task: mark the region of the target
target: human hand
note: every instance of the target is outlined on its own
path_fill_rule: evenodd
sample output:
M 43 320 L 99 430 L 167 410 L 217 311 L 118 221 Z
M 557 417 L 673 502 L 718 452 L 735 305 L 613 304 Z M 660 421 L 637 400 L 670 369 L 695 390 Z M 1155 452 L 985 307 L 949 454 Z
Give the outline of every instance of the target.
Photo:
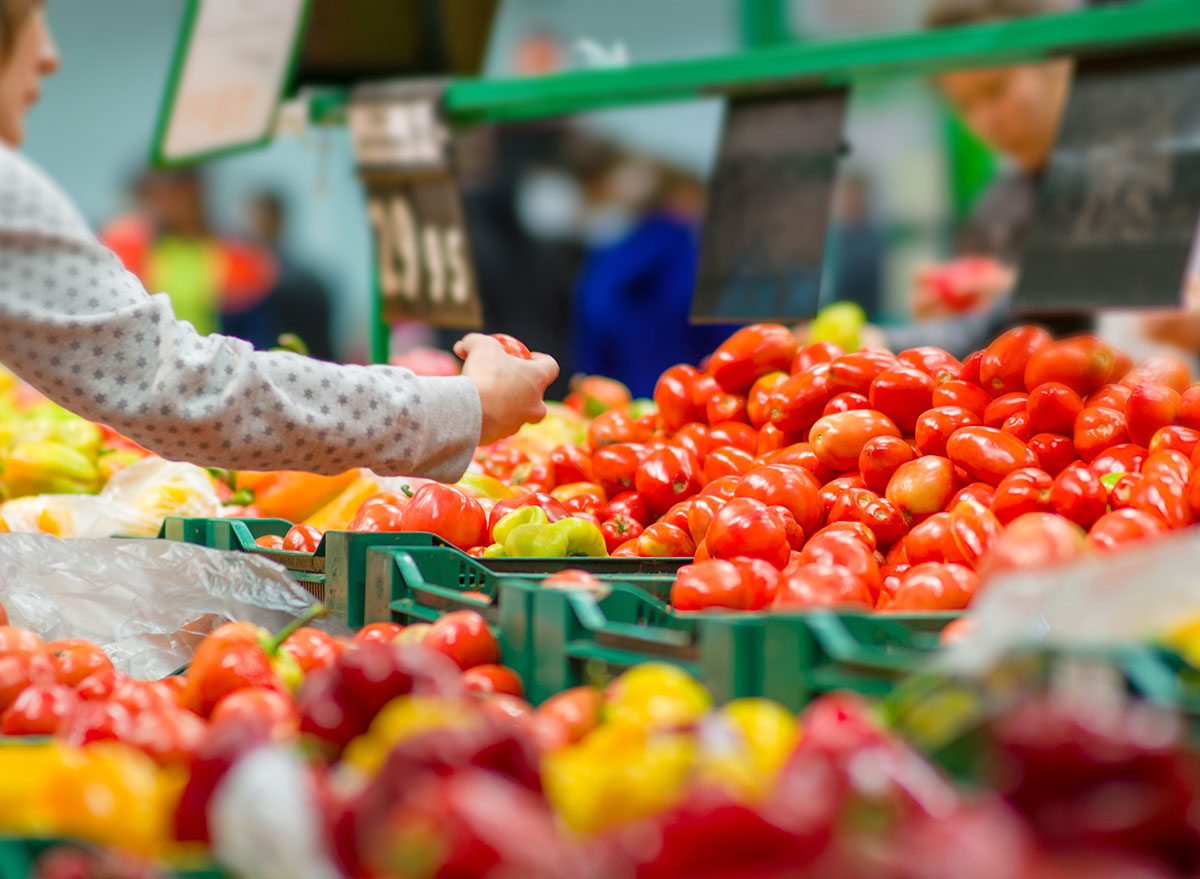
M 487 445 L 513 433 L 526 423 L 536 423 L 544 418 L 547 410 L 543 399 L 546 388 L 558 376 L 559 368 L 554 359 L 544 354 L 534 353 L 531 360 L 524 360 L 508 354 L 498 341 L 482 334 L 470 334 L 455 344 L 454 351 L 464 361 L 462 375 L 471 379 L 475 384 L 480 398 L 482 417 L 480 444 Z

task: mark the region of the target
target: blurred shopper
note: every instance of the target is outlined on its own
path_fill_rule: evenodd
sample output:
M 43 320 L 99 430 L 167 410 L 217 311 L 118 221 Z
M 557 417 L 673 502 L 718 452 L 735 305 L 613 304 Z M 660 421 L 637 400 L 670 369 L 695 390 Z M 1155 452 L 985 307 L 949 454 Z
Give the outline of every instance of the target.
M 849 173 L 843 177 L 837 191 L 837 207 L 834 227 L 831 231 L 831 240 L 833 277 L 828 301 L 847 301 L 855 303 L 861 307 L 867 319 L 872 321 L 878 318 L 881 306 L 884 247 L 883 233 L 872 214 L 870 203 L 870 190 L 868 178 L 858 173 Z
M 319 277 L 295 259 L 285 244 L 288 216 L 284 201 L 277 192 L 260 192 L 252 198 L 249 205 L 249 223 L 252 242 L 274 259 L 274 283 L 265 302 L 267 313 L 264 318 L 272 323 L 277 334 L 284 333 L 294 334 L 302 340 L 310 355 L 323 360 L 335 360 L 332 329 L 332 311 L 329 291 Z M 228 334 L 246 338 L 231 321 L 227 315 L 225 329 Z
M 730 335 L 731 327 L 689 324 L 698 260 L 698 228 L 703 204 L 702 187 L 695 179 L 643 159 L 613 154 L 600 161 L 585 178 L 586 209 L 583 227 L 589 253 L 577 286 L 571 349 L 575 370 L 614 378 L 626 384 L 636 396 L 650 396 L 660 373 L 678 363 L 697 363 Z
M 228 236 L 218 236 L 209 222 L 205 181 L 197 170 L 143 173 L 134 187 L 135 209 L 103 229 L 101 241 L 118 254 L 127 269 L 137 275 L 148 288 L 168 292 L 177 318 L 190 322 L 202 335 L 223 330 L 262 348 L 272 347 L 280 333 L 267 297 L 276 281 L 276 266 L 269 252 Z

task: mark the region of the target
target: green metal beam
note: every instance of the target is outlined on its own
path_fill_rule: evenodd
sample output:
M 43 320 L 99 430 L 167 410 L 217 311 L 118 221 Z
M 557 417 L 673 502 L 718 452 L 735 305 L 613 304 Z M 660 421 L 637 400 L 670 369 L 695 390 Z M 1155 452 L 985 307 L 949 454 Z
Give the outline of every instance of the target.
M 731 90 L 744 93 L 782 88 L 799 89 L 842 85 L 875 79 L 930 75 L 953 69 L 994 66 L 1068 55 L 1079 57 L 1118 55 L 1200 44 L 1200 3 L 1195 0 L 1148 0 L 1144 3 L 1104 7 L 1055 15 L 987 23 L 960 28 L 882 36 L 846 41 L 773 47 L 735 55 L 516 79 L 459 80 L 447 91 L 447 108 L 452 118 L 463 123 L 528 119 L 709 96 Z
M 756 48 L 784 44 L 792 41 L 788 20 L 788 9 L 787 0 L 740 0 L 738 7 L 742 44 L 749 48 Z

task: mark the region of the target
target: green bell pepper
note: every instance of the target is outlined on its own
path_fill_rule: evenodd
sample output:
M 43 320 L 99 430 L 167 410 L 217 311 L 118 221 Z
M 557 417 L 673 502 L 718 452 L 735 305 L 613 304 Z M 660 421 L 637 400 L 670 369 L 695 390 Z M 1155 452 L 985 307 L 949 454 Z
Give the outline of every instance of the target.
M 519 507 L 501 518 L 494 527 L 492 536 L 494 544 L 505 545 L 509 534 L 517 527 L 524 525 L 548 526 L 548 518 L 544 509 L 537 506 L 529 505 L 527 506 Z

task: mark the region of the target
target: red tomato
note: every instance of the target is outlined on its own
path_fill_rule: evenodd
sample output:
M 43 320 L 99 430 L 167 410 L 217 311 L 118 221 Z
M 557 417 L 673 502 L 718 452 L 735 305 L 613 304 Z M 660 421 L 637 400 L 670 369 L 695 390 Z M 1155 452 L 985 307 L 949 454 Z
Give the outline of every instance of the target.
M 45 645 L 45 651 L 51 662 L 57 682 L 73 688 L 92 674 L 113 669 L 112 662 L 101 648 L 88 641 L 76 639 L 65 640 L 50 642 Z
M 844 472 L 856 469 L 859 456 L 864 445 L 871 439 L 878 436 L 902 436 L 894 423 L 884 414 L 874 410 L 854 410 L 823 417 L 814 424 L 810 432 L 809 441 L 818 459 L 826 465 Z
M 117 686 L 125 680 L 124 676 L 114 670 L 106 670 L 87 677 L 76 686 L 76 693 L 83 701 L 102 700 L 107 700 Z M 3 683 L 0 683 L 0 706 L 4 705 L 3 694 Z
M 1017 518 L 1008 525 L 980 562 L 979 571 L 985 579 L 1003 571 L 1021 569 L 1039 569 L 1069 561 L 1082 555 L 1087 547 L 1082 529 L 1074 523 L 1054 513 L 1028 513 Z
M 1121 378 L 1120 383 L 1131 388 L 1144 381 L 1148 381 L 1165 385 L 1182 394 L 1188 389 L 1192 381 L 1189 369 L 1182 359 L 1173 355 L 1154 355 L 1139 363 Z
M 772 372 L 789 370 L 800 346 L 795 337 L 786 327 L 770 324 L 759 324 L 742 328 L 736 332 L 718 348 L 709 361 L 708 371 L 724 391 L 731 393 L 745 393 L 759 377 Z
M 682 528 L 665 522 L 658 522 L 646 528 L 636 540 L 636 554 L 641 557 L 681 558 L 693 556 L 697 550 L 688 532 Z
M 752 610 L 760 608 L 762 596 L 755 590 L 755 584 L 748 582 L 743 572 L 732 561 L 714 559 L 680 567 L 670 591 L 670 603 L 679 611 L 697 611 L 713 608 Z M 775 577 L 777 582 L 779 576 L 777 571 Z
M 801 567 L 811 564 L 825 564 L 843 567 L 850 571 L 866 585 L 873 602 L 882 584 L 878 561 L 874 551 L 869 544 L 850 532 L 829 530 L 810 540 L 801 551 L 795 563 Z
M 702 471 L 703 482 L 706 484 L 724 476 L 742 476 L 753 467 L 754 457 L 748 452 L 736 447 L 728 446 L 715 449 L 705 458 Z
M 54 670 L 48 658 L 41 651 L 26 653 L 16 652 L 0 653 L 0 715 L 8 708 L 21 692 L 32 686 L 55 684 Z
M 775 464 L 751 469 L 740 481 L 735 491 L 735 497 L 753 498 L 769 506 L 779 505 L 787 509 L 806 536 L 814 533 L 823 523 L 826 511 L 820 497 L 816 481 L 805 468 L 784 464 Z
M 997 397 L 986 407 L 983 417 L 984 426 L 999 428 L 1012 415 L 1019 412 L 1026 412 L 1028 408 L 1028 395 L 1020 392 L 1012 392 Z
M 94 742 L 107 741 L 128 741 L 133 729 L 134 716 L 124 705 L 98 700 L 77 703 L 73 711 L 60 723 L 55 735 L 73 747 L 81 747 Z
M 255 539 L 255 544 L 261 548 L 275 551 L 284 549 L 284 537 L 280 535 L 263 535 Z
M 1025 386 L 1032 389 L 1046 382 L 1058 382 L 1066 385 L 1081 395 L 1085 395 L 1098 388 L 1110 380 L 1116 363 L 1114 351 L 1107 343 L 1095 336 L 1082 335 L 1049 344 L 1030 357 L 1024 373 Z
M 808 344 L 800 348 L 793 361 L 790 372 L 793 374 L 797 374 L 819 363 L 828 363 L 847 353 L 842 348 L 834 343 L 822 341 Z
M 487 529 L 490 537 L 498 522 L 510 513 L 519 508 L 530 506 L 540 507 L 545 512 L 549 522 L 556 522 L 568 517 L 569 513 L 562 503 L 551 495 L 543 492 L 535 492 L 519 497 L 502 499 L 496 502 L 489 515 Z
M 852 392 L 844 392 L 829 399 L 821 413 L 822 416 L 859 409 L 869 409 L 873 408 L 869 399 L 864 395 Z
M 145 711 L 158 711 L 176 708 L 185 697 L 178 687 L 165 681 L 147 681 L 124 678 L 118 681 L 109 696 L 109 701 L 121 704 L 135 714 Z M 224 669 L 231 673 L 221 683 L 230 684 L 233 689 L 239 689 L 243 686 L 274 686 L 277 682 L 273 675 L 269 679 L 265 676 L 259 677 L 256 673 L 242 674 L 248 670 L 244 657 L 257 646 L 243 643 L 232 645 L 224 654 Z M 212 704 L 223 694 L 218 687 L 213 690 Z M 247 683 L 245 678 L 258 678 L 257 682 Z M 209 706 L 205 700 L 201 706 L 208 710 Z M 188 679 L 184 685 L 192 683 Z
M 698 460 L 702 460 L 718 444 L 711 439 L 708 425 L 696 423 L 689 423 L 678 431 L 672 441 L 673 445 L 681 447 L 692 453 Z M 719 443 L 723 445 L 727 443 Z
M 962 610 L 968 606 L 979 587 L 979 576 L 964 564 L 927 562 L 907 568 L 891 598 L 880 606 L 880 610 L 894 612 Z
M 849 489 L 836 501 L 829 513 L 828 520 L 832 523 L 847 521 L 860 523 L 872 531 L 876 539 L 876 546 L 885 550 L 902 537 L 907 530 L 906 518 L 897 505 L 868 489 Z
M 920 370 L 933 378 L 936 384 L 943 384 L 957 378 L 962 369 L 963 364 L 947 352 L 940 348 L 928 346 L 923 346 L 905 350 L 898 354 L 897 358 L 901 363 Z
M 507 445 L 501 445 L 494 448 L 484 455 L 481 462 L 485 473 L 498 479 L 506 481 L 513 481 L 514 477 L 519 468 L 523 469 L 531 467 L 528 455 L 521 449 Z
M 1127 544 L 1167 534 L 1167 526 L 1159 517 L 1138 509 L 1119 509 L 1107 513 L 1094 523 L 1089 531 L 1088 541 L 1091 546 L 1102 552 L 1116 550 Z
M 790 557 L 791 548 L 785 526 L 766 504 L 759 500 L 747 497 L 735 497 L 724 505 L 713 517 L 705 539 L 708 550 L 714 558 L 732 559 L 738 557 L 761 558 L 779 568 L 783 567 Z
M 489 629 L 484 618 L 474 610 L 460 610 L 445 614 L 432 624 L 422 642 L 423 646 L 448 656 L 464 671 L 479 665 L 498 663 L 500 658 L 499 643 Z
M 956 489 L 956 480 L 952 463 L 944 457 L 925 455 L 902 465 L 893 475 L 886 489 L 885 496 L 902 514 L 908 522 L 919 522 L 944 509 Z
M 790 570 L 782 579 L 772 607 L 776 610 L 787 611 L 820 608 L 870 609 L 874 605 L 872 593 L 863 578 L 841 565 L 824 563 L 807 563 Z
M 639 466 L 635 476 L 635 487 L 652 513 L 660 515 L 675 504 L 696 495 L 701 489 L 701 468 L 696 458 L 685 449 L 667 448 L 651 453 Z
M 1181 397 L 1178 392 L 1164 385 L 1145 381 L 1132 386 L 1131 394 L 1124 410 L 1130 439 L 1139 445 L 1148 446 L 1152 437 L 1161 428 L 1175 424 L 1181 403 Z
M 858 466 L 859 472 L 868 488 L 878 493 L 884 493 L 892 476 L 900 466 L 915 459 L 916 455 L 911 445 L 902 439 L 888 436 L 872 438 L 863 447 L 859 456 Z
M 981 387 L 980 368 L 986 350 L 980 350 L 970 354 L 967 358 L 963 360 L 963 368 L 957 379 Z
M 757 429 L 768 423 L 773 405 L 772 399 L 775 388 L 790 377 L 788 373 L 780 371 L 769 373 L 757 379 L 747 395 L 746 404 L 746 417 L 750 424 Z
M 553 485 L 560 485 L 578 482 L 595 482 L 592 470 L 591 460 L 587 453 L 578 446 L 564 445 L 553 450 L 550 457 L 550 468 Z
M 1028 467 L 1014 471 L 1003 478 L 997 486 L 991 509 L 993 513 L 1002 524 L 1006 524 L 1021 515 L 1036 512 L 1050 512 L 1053 505 L 1051 495 L 1054 481 L 1048 473 L 1035 467 Z
M 727 476 L 718 479 L 705 486 L 702 490 L 700 496 L 710 496 L 726 500 L 732 498 L 735 494 L 737 485 L 741 482 L 740 477 Z
M 930 516 L 922 522 L 912 527 L 905 539 L 905 552 L 910 563 L 914 565 L 932 561 L 941 562 L 946 561 L 965 562 L 965 558 L 955 543 L 950 529 L 951 514 L 947 512 L 939 512 Z
M 1108 384 L 1086 397 L 1085 406 L 1097 406 L 1115 409 L 1123 412 L 1132 393 L 1132 389 L 1123 385 Z
M 896 367 L 879 373 L 871 382 L 869 394 L 871 407 L 889 417 L 903 434 L 911 434 L 921 413 L 930 408 L 934 383 L 931 377 L 920 370 L 909 367 Z
M 709 423 L 716 423 L 732 421 L 737 422 L 749 423 L 747 411 L 747 397 L 741 394 L 719 393 L 709 398 L 704 415 Z
M 946 505 L 946 510 L 953 510 L 963 501 L 972 502 L 986 509 L 990 509 L 995 496 L 995 487 L 982 482 L 974 482 L 964 487 L 957 492 Z
M 741 574 L 751 593 L 751 609 L 760 610 L 770 605 L 774 600 L 778 592 L 781 581 L 781 571 L 765 560 L 752 558 L 737 558 L 732 561 Z
M 207 735 L 207 727 L 204 720 L 191 711 L 178 708 L 170 708 L 162 710 L 144 711 L 135 716 L 127 743 L 145 753 L 161 766 L 176 766 L 185 767 L 191 764 Z
M 831 396 L 846 392 L 852 392 L 869 396 L 870 387 L 875 378 L 881 373 L 898 365 L 898 361 L 892 355 L 877 351 L 862 350 L 838 357 L 829 364 L 826 386 Z
M 708 433 L 711 444 L 709 451 L 718 447 L 731 446 L 755 454 L 759 436 L 759 432 L 748 425 L 738 422 L 722 422 L 713 425 Z M 699 455 L 697 460 L 703 460 Z
M 828 388 L 828 367 L 820 367 L 790 377 L 774 387 L 767 401 L 769 423 L 782 431 L 807 431 L 820 416 L 832 396 Z
M 914 437 L 917 448 L 922 455 L 934 455 L 945 456 L 947 442 L 952 434 L 962 427 L 977 426 L 982 422 L 971 410 L 956 406 L 941 406 L 930 409 L 920 415 L 916 423 Z
M 1190 458 L 1200 440 L 1200 432 L 1192 428 L 1176 425 L 1162 427 L 1152 436 L 1147 450 L 1152 453 L 1169 450 L 1177 451 Z
M 702 495 L 694 499 L 688 509 L 688 531 L 694 543 L 698 544 L 704 539 L 713 518 L 719 509 L 726 503 L 727 499 L 714 496 Z
M 505 352 L 511 356 L 526 360 L 532 360 L 532 354 L 526 345 L 511 335 L 502 334 L 491 334 L 491 338 L 499 342 Z
M 783 431 L 771 424 L 766 424 L 759 432 L 758 438 L 755 449 L 755 454 L 760 457 L 772 452 L 795 444 L 804 440 L 806 435 L 798 432 Z
M 1064 468 L 1078 459 L 1071 439 L 1065 436 L 1051 433 L 1039 433 L 1030 438 L 1028 445 L 1030 449 L 1036 456 L 1043 470 L 1054 476 L 1061 472 Z
M 1158 517 L 1171 529 L 1175 530 L 1187 527 L 1194 521 L 1193 511 L 1189 502 L 1186 484 L 1174 478 L 1166 478 L 1159 476 L 1153 478 L 1146 476 L 1135 488 L 1129 500 L 1129 507 L 1143 511 Z
M 285 639 L 280 648 L 280 652 L 289 655 L 303 673 L 307 674 L 314 670 L 331 666 L 337 661 L 343 650 L 342 644 L 334 637 L 313 627 L 302 627 Z
M 1144 477 L 1139 473 L 1128 473 L 1120 476 L 1109 488 L 1109 501 L 1112 509 L 1119 509 L 1129 507 L 1135 490 L 1144 482 Z
M 1051 343 L 1051 338 L 1045 330 L 1031 326 L 1021 326 L 1010 329 L 995 339 L 985 350 L 979 364 L 979 385 L 994 396 L 1025 390 L 1027 386 L 1024 380 L 1027 364 L 1041 350 Z
M 7 655 L 25 655 L 43 652 L 43 642 L 35 633 L 20 627 L 8 625 L 0 626 L 0 656 Z
M 1082 460 L 1090 462 L 1108 448 L 1129 442 L 1129 438 L 1126 420 L 1124 414 L 1115 410 L 1097 407 L 1087 407 L 1077 416 L 1074 428 L 1074 443 L 1077 453 Z
M 1181 398 L 1179 412 L 1179 419 L 1181 424 L 1192 429 L 1200 430 L 1200 384 L 1192 386 L 1181 392 Z
M 390 643 L 404 629 L 402 625 L 390 622 L 379 622 L 369 624 L 358 630 L 355 634 L 353 640 L 359 643 Z
M 600 525 L 600 530 L 605 540 L 607 551 L 611 554 L 624 543 L 638 538 L 645 528 L 641 523 L 624 515 L 619 514 L 606 517 Z
M 609 445 L 621 443 L 634 443 L 640 440 L 640 430 L 635 420 L 624 410 L 609 410 L 596 417 L 589 425 L 587 431 L 588 446 L 593 452 Z
M 504 694 L 522 698 L 524 694 L 524 688 L 520 677 L 513 669 L 497 664 L 481 664 L 470 668 L 462 674 L 461 681 L 467 691 L 488 694 Z
M 819 496 L 826 514 L 826 516 L 843 492 L 851 488 L 867 488 L 859 473 L 851 473 L 831 480 L 823 485 L 819 492 Z
M 245 688 L 231 693 L 223 697 L 213 710 L 210 721 L 213 729 L 220 729 L 226 725 L 240 729 L 249 728 L 262 730 L 271 741 L 278 743 L 292 742 L 298 737 L 300 721 L 299 710 L 291 697 L 275 691 L 256 688 Z
M 700 421 L 705 407 L 696 405 L 693 397 L 696 381 L 701 374 L 693 367 L 688 365 L 679 365 L 667 369 L 660 377 L 655 387 L 653 397 L 666 429 L 673 432 L 689 422 Z
M 75 709 L 79 701 L 75 693 L 69 688 L 61 684 L 38 684 L 26 688 L 17 696 L 0 719 L 0 734 L 12 736 L 52 736 L 62 723 Z
M 1181 453 L 1173 450 L 1166 450 L 1151 453 L 1143 464 L 1141 472 L 1148 479 L 1165 479 L 1182 484 L 1186 484 L 1190 478 L 1193 469 L 1190 459 Z
M 1108 448 L 1089 462 L 1090 469 L 1099 477 L 1115 473 L 1139 473 L 1148 455 L 1147 450 L 1140 446 L 1130 443 L 1123 443 Z
M 481 505 L 475 500 L 451 487 L 434 483 L 428 483 L 420 487 L 404 511 L 402 520 L 403 530 L 407 532 L 426 532 L 434 534 L 463 550 L 485 543 L 488 539 L 487 518 Z
M 302 524 L 292 526 L 285 535 L 283 541 L 283 550 L 311 554 L 317 550 L 323 538 L 322 532 L 313 526 Z
M 551 491 L 551 496 L 560 502 L 565 510 L 570 514 L 585 512 L 593 512 L 604 507 L 607 502 L 607 494 L 600 485 L 589 483 L 578 483 L 571 485 L 559 486 Z
M 1194 515 L 1200 516 L 1200 470 L 1195 470 L 1187 485 L 1187 496 Z M 4 701 L 4 687 L 2 681 L 0 681 L 0 706 L 2 706 Z
M 822 463 L 816 456 L 808 442 L 799 442 L 780 449 L 760 457 L 762 464 L 790 464 L 802 467 L 810 472 L 821 486 L 840 475 L 839 471 L 834 470 Z
M 1086 530 L 1108 510 L 1108 492 L 1098 476 L 1084 463 L 1077 462 L 1068 466 L 1056 477 L 1051 493 L 1053 510 Z
M 819 545 L 830 539 L 849 539 L 859 542 L 873 552 L 877 549 L 874 531 L 857 521 L 840 521 L 829 524 L 815 533 L 812 537 L 815 545 Z M 799 554 L 793 556 L 793 561 L 798 560 Z
M 360 508 L 351 522 L 348 530 L 353 532 L 366 533 L 398 532 L 402 530 L 403 508 L 381 503 L 377 503 L 370 506 L 364 506 Z
M 947 455 L 951 461 L 976 479 L 995 485 L 1009 473 L 1022 467 L 1036 467 L 1038 463 L 1036 457 L 1023 442 L 1011 435 L 992 428 L 969 425 L 956 431 L 947 442 Z
M 602 518 L 617 516 L 624 516 L 643 525 L 651 524 L 654 520 L 642 497 L 634 491 L 619 493 L 604 507 Z
M 1002 530 L 1002 525 L 990 509 L 968 500 L 955 506 L 949 514 L 948 527 L 951 540 L 957 553 L 969 565 L 977 568 L 981 558 L 993 547 Z
M 951 406 L 965 409 L 974 414 L 980 423 L 987 406 L 994 398 L 986 391 L 977 385 L 960 380 L 952 380 L 936 386 L 931 397 L 931 404 L 934 408 Z
M 1021 411 L 1015 413 L 1003 422 L 1001 430 L 1027 443 L 1032 439 L 1035 434 L 1027 412 Z
M 658 521 L 673 525 L 687 531 L 688 513 L 694 498 L 675 505 L 660 517 Z
M 1072 432 L 1075 418 L 1084 407 L 1084 400 L 1075 390 L 1060 382 L 1047 382 L 1032 388 L 1028 398 L 1028 410 L 1031 423 L 1037 432 L 1067 434 Z
M 649 454 L 644 446 L 631 444 L 613 444 L 598 450 L 592 457 L 592 469 L 596 480 L 609 496 L 632 490 L 638 467 Z

